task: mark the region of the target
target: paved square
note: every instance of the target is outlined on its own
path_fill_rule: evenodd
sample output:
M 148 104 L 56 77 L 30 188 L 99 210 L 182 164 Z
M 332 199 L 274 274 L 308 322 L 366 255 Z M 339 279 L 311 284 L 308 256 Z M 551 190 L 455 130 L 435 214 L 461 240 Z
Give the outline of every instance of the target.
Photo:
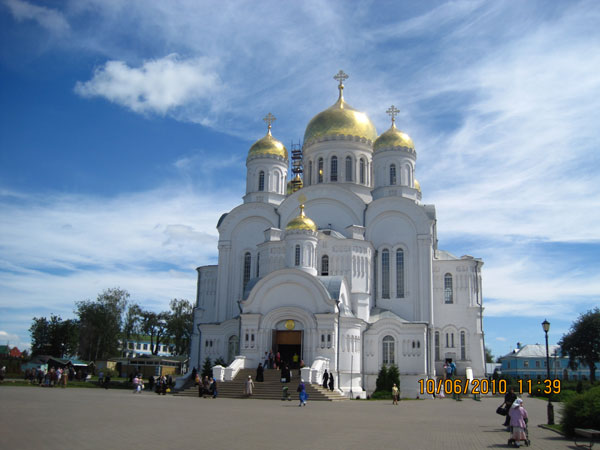
M 228 448 L 293 450 L 310 448 L 331 450 L 342 449 L 468 449 L 507 448 L 508 433 L 500 426 L 503 418 L 494 413 L 501 401 L 498 397 L 477 402 L 467 399 L 459 403 L 452 400 L 403 401 L 397 406 L 382 401 L 310 402 L 300 409 L 296 400 L 289 402 L 257 400 L 206 399 L 164 396 L 148 393 L 136 394 L 123 390 L 0 387 L 0 449 L 82 449 L 223 449 Z M 525 397 L 525 406 L 530 415 L 530 437 L 533 449 L 547 450 L 575 448 L 573 443 L 552 432 L 536 426 L 546 421 L 546 402 Z

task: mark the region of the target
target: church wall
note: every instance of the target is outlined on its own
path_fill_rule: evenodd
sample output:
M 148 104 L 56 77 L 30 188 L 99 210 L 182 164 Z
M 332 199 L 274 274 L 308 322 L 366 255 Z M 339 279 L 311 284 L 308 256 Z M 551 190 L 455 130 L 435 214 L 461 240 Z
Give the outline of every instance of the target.
M 479 304 L 477 261 L 470 259 L 458 259 L 456 260 L 435 260 L 433 281 L 434 289 L 434 331 L 440 332 L 440 343 L 439 358 L 436 362 L 436 372 L 440 375 L 445 358 L 451 356 L 457 365 L 459 375 L 463 375 L 467 366 L 473 369 L 475 376 L 483 376 L 484 371 L 483 354 L 483 336 L 481 326 L 481 310 Z M 450 274 L 452 278 L 452 303 L 446 303 L 445 292 L 445 274 Z M 461 333 L 464 333 L 464 358 L 462 350 Z
M 218 265 L 211 265 L 209 266 L 203 266 L 198 268 L 198 287 L 196 307 L 198 307 L 204 310 L 203 317 L 208 321 L 214 321 L 216 316 L 216 295 L 217 287 Z

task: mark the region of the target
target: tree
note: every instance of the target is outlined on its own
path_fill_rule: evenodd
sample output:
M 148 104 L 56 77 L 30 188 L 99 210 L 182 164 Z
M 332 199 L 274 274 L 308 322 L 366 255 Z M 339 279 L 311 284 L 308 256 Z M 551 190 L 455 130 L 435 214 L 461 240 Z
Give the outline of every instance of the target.
M 29 330 L 31 335 L 32 346 L 31 350 L 33 355 L 44 354 L 60 358 L 75 354 L 78 346 L 79 324 L 76 319 L 63 320 L 58 316 L 52 314 L 49 321 L 46 317 L 33 318 L 33 322 Z
M 587 365 L 590 371 L 590 382 L 595 383 L 595 373 L 596 369 L 595 364 L 600 361 L 600 308 L 596 308 L 580 315 L 578 319 L 572 325 L 569 333 L 564 335 L 559 342 L 563 356 L 569 356 L 570 367 L 575 368 L 580 363 Z
M 137 339 L 141 333 L 141 313 L 142 311 L 139 305 L 135 303 L 133 303 L 128 306 L 127 312 L 124 319 L 122 333 L 124 341 L 128 340 L 133 337 L 133 338 Z
M 388 371 L 386 365 L 384 364 L 381 368 L 378 374 L 378 377 L 376 381 L 376 391 L 385 391 L 388 383 Z
M 492 351 L 489 347 L 485 347 L 485 362 L 488 363 L 493 363 L 494 361 Z
M 171 310 L 167 319 L 168 331 L 175 354 L 180 355 L 187 354 L 189 350 L 191 337 L 193 330 L 193 304 L 187 300 L 172 299 L 170 303 Z
M 212 368 L 213 366 L 209 357 L 206 357 L 206 358 L 203 365 L 201 375 L 203 379 L 205 376 L 212 377 Z
M 169 343 L 168 326 L 167 321 L 169 314 L 165 312 L 158 313 L 142 310 L 140 314 L 141 318 L 140 330 L 146 335 L 150 337 L 152 354 L 157 356 L 161 343 Z
M 79 318 L 80 326 L 79 353 L 85 360 L 102 360 L 119 354 L 122 321 L 122 317 L 128 302 L 129 292 L 113 287 L 102 292 L 95 301 L 89 300 L 76 302 L 76 313 Z

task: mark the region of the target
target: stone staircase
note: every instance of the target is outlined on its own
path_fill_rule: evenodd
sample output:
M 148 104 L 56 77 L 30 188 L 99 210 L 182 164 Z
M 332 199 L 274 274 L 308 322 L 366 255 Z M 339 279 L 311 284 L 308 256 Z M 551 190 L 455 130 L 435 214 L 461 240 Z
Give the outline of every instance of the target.
M 232 381 L 218 383 L 218 398 L 245 398 L 244 391 L 244 385 L 249 375 L 252 377 L 255 386 L 253 392 L 252 398 L 258 399 L 275 400 L 282 400 L 282 386 L 287 386 L 290 397 L 292 401 L 298 401 L 298 395 L 296 391 L 299 381 L 298 371 L 294 371 L 291 382 L 284 384 L 280 382 L 280 370 L 268 369 L 264 371 L 264 382 L 256 382 L 255 377 L 256 373 L 256 369 L 241 369 Z M 338 401 L 347 399 L 336 391 L 333 392 L 326 390 L 321 386 L 305 383 L 309 401 Z M 176 396 L 183 396 L 198 397 L 198 390 L 197 386 L 193 386 L 173 394 Z

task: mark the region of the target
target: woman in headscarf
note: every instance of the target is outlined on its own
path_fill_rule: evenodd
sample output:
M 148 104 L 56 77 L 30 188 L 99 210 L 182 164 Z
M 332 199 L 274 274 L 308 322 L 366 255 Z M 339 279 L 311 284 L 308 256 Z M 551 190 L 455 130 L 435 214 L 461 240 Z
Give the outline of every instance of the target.
M 334 379 L 333 374 L 331 371 L 329 374 L 329 388 L 332 392 L 334 389 Z
M 512 428 L 511 436 L 508 442 L 516 447 L 520 447 L 520 441 L 524 441 L 528 445 L 528 440 L 526 430 L 528 418 L 527 412 L 524 408 L 522 399 L 517 398 L 512 405 L 508 413 L 510 417 L 510 424 Z
M 244 385 L 244 392 L 247 397 L 248 397 L 252 396 L 253 392 L 254 384 L 250 375 Z
M 328 385 L 328 383 L 329 377 L 328 372 L 326 368 L 322 378 L 322 384 L 323 388 L 327 389 Z

